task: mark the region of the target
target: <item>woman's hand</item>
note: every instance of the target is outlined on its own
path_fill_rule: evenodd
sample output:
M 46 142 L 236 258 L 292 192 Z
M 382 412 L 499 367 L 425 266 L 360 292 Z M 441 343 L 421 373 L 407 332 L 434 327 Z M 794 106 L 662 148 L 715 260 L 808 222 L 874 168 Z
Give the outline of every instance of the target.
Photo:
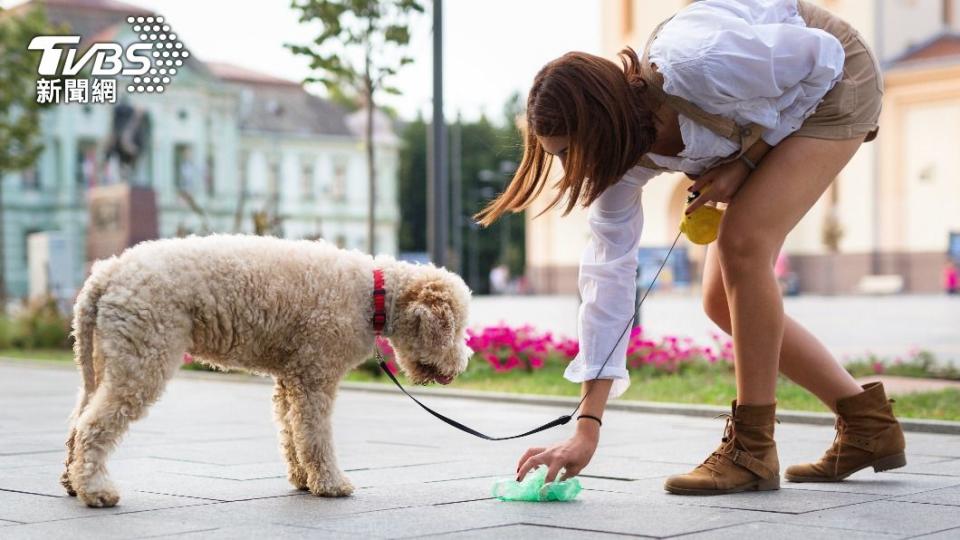
M 570 478 L 577 475 L 590 461 L 596 450 L 599 440 L 599 426 L 592 421 L 587 419 L 579 422 L 577 432 L 571 438 L 564 442 L 548 448 L 538 447 L 529 448 L 520 459 L 518 464 L 517 481 L 522 480 L 529 471 L 540 465 L 547 465 L 549 469 L 544 482 L 553 482 L 562 468 L 565 472 L 562 479 Z
M 729 202 L 739 189 L 750 173 L 749 167 L 739 159 L 714 167 L 696 179 L 694 183 L 687 191 L 694 192 L 700 192 L 699 196 L 687 206 L 686 213 L 689 214 L 707 202 Z

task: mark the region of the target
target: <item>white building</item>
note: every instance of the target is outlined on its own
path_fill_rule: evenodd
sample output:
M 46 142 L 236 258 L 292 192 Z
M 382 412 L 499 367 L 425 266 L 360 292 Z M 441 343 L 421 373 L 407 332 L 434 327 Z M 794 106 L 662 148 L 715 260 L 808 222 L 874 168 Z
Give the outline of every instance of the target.
M 115 161 L 105 158 L 115 107 L 108 105 L 57 104 L 42 114 L 44 152 L 33 169 L 3 177 L 4 259 L 8 294 L 23 297 L 28 291 L 26 237 L 38 231 L 61 231 L 76 246 L 75 285 L 82 283 L 87 265 L 85 245 L 89 221 L 86 192 L 91 187 L 123 181 L 155 191 L 160 237 L 215 232 L 253 232 L 255 211 L 272 216 L 272 233 L 289 238 L 324 238 L 349 248 L 365 249 L 367 241 L 368 181 L 362 131 L 362 112 L 353 114 L 306 91 L 300 84 L 228 65 L 207 63 L 191 56 L 162 94 L 127 94 L 119 83 L 117 105 L 126 104 L 145 114 L 149 135 L 132 172 L 119 173 Z M 136 38 L 125 18 L 132 15 L 154 15 L 148 11 L 111 0 L 31 1 L 4 13 L 15 17 L 19 11 L 42 5 L 52 23 L 65 23 L 83 37 L 82 45 L 98 41 L 128 43 Z M 377 114 L 375 142 L 377 160 L 376 243 L 378 253 L 396 253 L 399 218 L 396 193 L 397 177 L 397 141 L 385 116 Z

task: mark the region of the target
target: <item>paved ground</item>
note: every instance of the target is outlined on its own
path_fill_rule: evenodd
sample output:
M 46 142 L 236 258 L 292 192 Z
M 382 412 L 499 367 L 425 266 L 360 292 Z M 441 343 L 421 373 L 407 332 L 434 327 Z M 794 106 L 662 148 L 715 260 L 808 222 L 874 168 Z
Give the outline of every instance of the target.
M 892 356 L 905 355 L 914 347 L 933 351 L 941 360 L 960 365 L 960 297 L 920 295 L 899 295 L 879 297 L 851 296 L 811 296 L 789 297 L 784 300 L 785 312 L 803 324 L 822 340 L 837 357 L 860 356 L 868 352 Z M 493 324 L 503 321 L 514 324 L 533 323 L 536 327 L 576 337 L 577 298 L 573 296 L 488 296 L 475 298 L 471 305 L 473 324 Z M 709 332 L 719 330 L 703 313 L 698 294 L 675 292 L 670 294 L 654 293 L 644 303 L 641 323 L 654 335 L 672 334 L 692 337 L 709 342 Z
M 704 538 L 906 538 L 960 538 L 960 436 L 909 434 L 909 466 L 897 473 L 861 473 L 840 485 L 785 485 L 779 492 L 690 499 L 666 494 L 661 488 L 664 476 L 689 468 L 718 443 L 722 421 L 611 411 L 605 420 L 603 445 L 583 482 L 586 489 L 576 502 L 563 504 L 501 503 L 490 498 L 493 480 L 512 473 L 517 457 L 528 444 L 559 439 L 567 428 L 522 442 L 490 443 L 466 437 L 435 421 L 400 396 L 343 391 L 334 423 L 340 460 L 358 489 L 351 499 L 323 500 L 295 491 L 286 483 L 270 413 L 269 385 L 177 378 L 148 418 L 136 424 L 111 463 L 113 476 L 123 492 L 120 506 L 106 510 L 91 510 L 64 494 L 58 483 L 66 416 L 71 408 L 79 376 L 70 370 L 0 362 L 0 539 L 190 537 L 194 538 L 394 538 L 436 535 L 447 538 L 600 538 L 621 535 Z M 477 427 L 495 433 L 512 433 L 560 414 L 552 408 L 430 398 L 439 408 Z M 816 456 L 834 436 L 829 428 L 783 424 L 778 427 L 782 463 Z

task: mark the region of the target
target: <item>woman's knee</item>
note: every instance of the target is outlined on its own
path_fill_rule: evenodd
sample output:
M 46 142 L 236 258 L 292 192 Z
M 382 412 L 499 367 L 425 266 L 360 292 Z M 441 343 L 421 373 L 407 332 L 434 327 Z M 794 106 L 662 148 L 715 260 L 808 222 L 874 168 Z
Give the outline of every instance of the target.
M 764 232 L 748 225 L 739 225 L 735 223 L 723 223 L 717 239 L 717 246 L 720 264 L 725 274 L 734 279 L 738 273 L 767 267 L 771 269 L 782 241 L 781 239 L 772 238 Z

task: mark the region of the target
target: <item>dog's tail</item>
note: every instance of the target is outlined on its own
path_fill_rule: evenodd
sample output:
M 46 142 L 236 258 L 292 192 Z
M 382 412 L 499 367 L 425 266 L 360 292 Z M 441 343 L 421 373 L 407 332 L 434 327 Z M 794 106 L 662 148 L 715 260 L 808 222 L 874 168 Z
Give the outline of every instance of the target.
M 84 385 L 82 392 L 81 402 L 85 403 L 98 385 L 93 356 L 94 338 L 99 300 L 105 291 L 108 280 L 117 261 L 116 256 L 108 259 L 95 262 L 89 276 L 79 294 L 74 307 L 73 323 L 74 357 L 82 376 Z

